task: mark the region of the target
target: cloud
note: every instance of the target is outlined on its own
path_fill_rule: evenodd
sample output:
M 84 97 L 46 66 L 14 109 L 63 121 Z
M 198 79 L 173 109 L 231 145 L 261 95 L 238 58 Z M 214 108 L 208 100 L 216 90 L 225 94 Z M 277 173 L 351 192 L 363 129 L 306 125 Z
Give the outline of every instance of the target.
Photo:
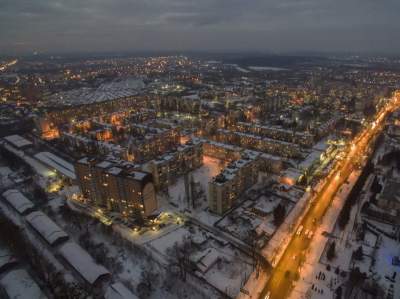
M 397 17 L 400 7 L 400 1 L 394 0 L 268 0 L 111 0 L 1 0 L 0 5 L 0 51 L 56 51 L 60 50 L 69 51 L 135 50 L 152 49 L 206 49 L 261 50 L 267 49 L 288 51 L 304 50 L 355 50 L 396 51 L 400 50 L 400 42 L 397 37 L 400 27 Z

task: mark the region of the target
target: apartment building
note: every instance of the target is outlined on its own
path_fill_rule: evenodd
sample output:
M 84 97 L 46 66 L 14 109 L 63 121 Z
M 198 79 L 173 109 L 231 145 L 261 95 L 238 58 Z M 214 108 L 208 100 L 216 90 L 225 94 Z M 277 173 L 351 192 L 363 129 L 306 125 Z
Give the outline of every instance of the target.
M 285 159 L 279 156 L 247 149 L 229 144 L 214 141 L 206 139 L 202 139 L 203 143 L 203 152 L 205 156 L 209 156 L 217 159 L 226 161 L 231 162 L 240 159 L 244 155 L 249 155 L 249 153 L 257 153 L 259 156 L 258 171 L 274 173 L 278 173 L 282 170 Z
M 260 153 L 249 151 L 245 154 L 242 154 L 241 159 L 232 162 L 219 174 L 209 182 L 209 207 L 210 211 L 220 215 L 224 213 L 228 210 L 235 204 L 237 200 L 245 191 L 256 183 L 258 179 L 258 171 L 260 160 Z
M 176 177 L 183 174 L 200 167 L 203 163 L 203 143 L 199 139 L 195 138 L 190 140 L 184 145 L 179 146 L 176 151 L 167 153 L 157 159 L 152 160 L 144 165 L 143 169 L 149 172 L 153 175 L 155 185 L 157 190 L 165 189 L 175 181 Z
M 218 159 L 226 161 L 232 161 L 240 159 L 241 155 L 240 153 L 244 150 L 240 147 L 229 144 L 222 143 L 209 140 L 205 140 L 203 144 L 203 147 L 204 155 L 212 157 Z
M 92 205 L 106 210 L 110 212 L 117 212 L 127 217 L 145 217 L 151 215 L 157 208 L 157 203 L 153 179 L 151 174 L 138 170 L 132 163 L 130 168 L 125 165 L 120 165 L 110 161 L 101 161 L 85 157 L 75 163 L 75 169 L 80 189 L 85 199 Z
M 262 137 L 258 135 L 233 131 L 222 129 L 218 129 L 215 137 L 218 142 L 227 143 L 262 152 L 289 158 L 296 158 L 301 157 L 301 147 L 294 143 L 278 140 L 266 137 Z
M 278 140 L 295 143 L 307 147 L 311 147 L 314 142 L 314 135 L 310 133 L 306 132 L 298 132 L 291 130 L 278 126 L 260 125 L 247 122 L 237 122 L 236 124 L 232 124 L 230 127 L 231 130 L 244 133 L 248 133 Z
M 133 133 L 133 137 L 131 139 L 128 144 L 128 151 L 133 160 L 138 161 L 144 161 L 152 159 L 166 152 L 176 148 L 180 143 L 180 133 L 178 127 L 163 127 L 159 124 L 157 124 L 161 127 L 155 127 L 150 125 L 140 124 L 135 124 L 130 127 L 131 133 Z M 135 137 L 136 134 L 139 137 Z

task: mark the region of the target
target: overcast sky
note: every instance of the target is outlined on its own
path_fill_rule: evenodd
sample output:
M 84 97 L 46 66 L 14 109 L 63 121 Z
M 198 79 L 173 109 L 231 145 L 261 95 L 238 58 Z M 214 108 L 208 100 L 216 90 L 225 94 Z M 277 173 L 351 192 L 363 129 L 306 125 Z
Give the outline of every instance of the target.
M 320 51 L 367 51 L 400 53 L 400 0 L 63 0 L 0 0 L 0 52 L 62 51 L 67 52 L 73 51 L 154 50 L 251 50 L 262 51 L 266 50 L 292 52 L 301 50 Z

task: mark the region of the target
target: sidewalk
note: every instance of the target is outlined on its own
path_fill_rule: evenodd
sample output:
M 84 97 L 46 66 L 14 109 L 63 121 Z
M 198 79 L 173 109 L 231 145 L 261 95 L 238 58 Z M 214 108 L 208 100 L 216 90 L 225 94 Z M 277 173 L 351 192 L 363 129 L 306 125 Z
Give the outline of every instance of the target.
M 262 249 L 261 253 L 271 264 L 273 266 L 277 263 L 284 252 L 287 246 L 291 239 L 293 231 L 293 227 L 296 227 L 298 223 L 302 220 L 308 209 L 306 208 L 310 197 L 310 193 L 306 192 L 299 200 L 295 206 L 287 216 L 284 221 L 279 227 L 274 234 L 272 238 L 268 242 L 266 246 Z
M 269 277 L 269 276 L 266 272 L 262 271 L 260 271 L 259 276 L 260 277 L 256 278 L 256 271 L 253 271 L 251 275 L 247 281 L 245 285 L 241 290 L 237 296 L 236 299 L 257 299 L 260 297 L 261 293 L 263 290 L 268 281 Z
M 355 171 L 350 174 L 348 184 L 344 184 L 334 198 L 331 205 L 323 218 L 323 221 L 314 234 L 313 243 L 306 257 L 306 261 L 302 268 L 300 275 L 301 279 L 296 284 L 294 289 L 291 294 L 290 299 L 310 298 L 332 298 L 328 295 L 332 290 L 327 286 L 319 286 L 320 289 L 324 290 L 323 294 L 311 293 L 311 287 L 314 283 L 316 286 L 315 277 L 319 272 L 326 270 L 325 265 L 319 263 L 321 257 L 329 237 L 321 234 L 324 232 L 332 232 L 335 226 L 338 217 L 350 192 L 355 184 L 361 172 L 359 171 Z M 329 273 L 333 274 L 333 270 Z M 312 294 L 316 295 L 313 297 Z M 324 281 L 328 282 L 329 280 Z
M 267 245 L 262 249 L 261 253 L 271 264 L 273 266 L 278 262 L 289 243 L 294 232 L 292 228 L 298 225 L 308 210 L 307 207 L 308 202 L 311 195 L 310 192 L 305 192 L 295 206 L 287 216 L 284 222 L 279 227 Z M 258 279 L 256 278 L 256 274 L 254 270 L 252 274 L 249 278 L 243 288 L 247 294 L 240 292 L 236 298 L 239 299 L 260 298 L 259 297 L 269 278 L 268 273 L 262 272 L 260 271 Z M 315 188 L 320 188 L 320 182 Z

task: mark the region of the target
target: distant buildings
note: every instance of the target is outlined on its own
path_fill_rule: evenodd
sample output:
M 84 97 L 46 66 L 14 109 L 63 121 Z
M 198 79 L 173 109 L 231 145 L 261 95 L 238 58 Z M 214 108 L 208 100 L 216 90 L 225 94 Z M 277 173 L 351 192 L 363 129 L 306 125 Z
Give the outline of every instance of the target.
M 63 124 L 70 123 L 79 119 L 87 119 L 96 116 L 100 116 L 110 114 L 123 109 L 138 109 L 141 107 L 145 107 L 147 102 L 149 101 L 149 98 L 145 96 L 136 96 L 132 95 L 128 96 L 119 95 L 122 97 L 109 98 L 111 99 L 104 101 L 96 101 L 96 100 L 87 103 L 81 102 L 77 105 L 69 106 L 61 100 L 56 106 L 51 103 L 46 112 L 36 117 L 35 122 L 38 133 L 45 139 L 53 139 L 59 137 L 59 126 Z
M 237 145 L 246 148 L 267 153 L 274 155 L 279 155 L 285 157 L 293 158 L 297 157 L 301 157 L 301 147 L 294 143 L 278 140 L 266 137 L 262 137 L 258 135 L 222 129 L 218 129 L 216 136 L 217 141 L 225 143 Z
M 294 130 L 286 129 L 282 127 L 261 125 L 250 123 L 242 122 L 238 122 L 237 124 L 230 126 L 233 130 L 244 133 L 248 133 L 278 140 L 295 143 L 306 147 L 310 147 L 314 142 L 314 136 L 307 132 L 297 132 Z

